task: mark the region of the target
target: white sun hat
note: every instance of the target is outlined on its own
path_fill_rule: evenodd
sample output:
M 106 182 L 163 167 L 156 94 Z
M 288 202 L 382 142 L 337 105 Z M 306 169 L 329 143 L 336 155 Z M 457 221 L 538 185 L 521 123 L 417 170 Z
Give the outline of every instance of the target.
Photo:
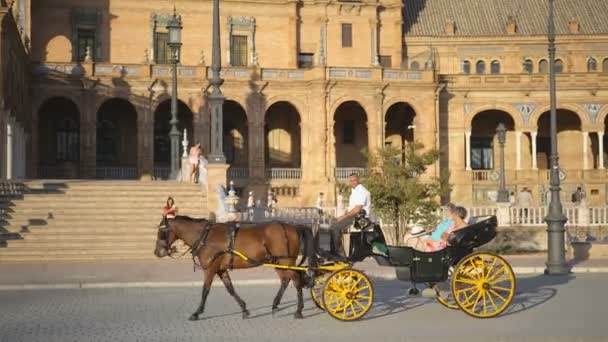
M 414 237 L 417 236 L 426 234 L 426 232 L 422 226 L 418 225 L 414 225 L 411 229 L 410 231 L 410 235 Z

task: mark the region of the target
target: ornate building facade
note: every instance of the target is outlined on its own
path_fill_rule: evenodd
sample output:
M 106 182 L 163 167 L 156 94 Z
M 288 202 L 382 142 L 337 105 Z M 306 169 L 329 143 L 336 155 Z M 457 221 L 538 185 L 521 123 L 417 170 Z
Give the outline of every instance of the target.
M 515 192 L 527 187 L 541 206 L 548 183 L 548 73 L 545 1 L 457 1 L 439 0 L 367 1 L 247 1 L 225 0 L 220 3 L 224 108 L 224 149 L 229 165 L 228 178 L 255 189 L 276 188 L 281 205 L 311 205 L 322 191 L 330 204 L 336 182 L 365 167 L 364 149 L 372 151 L 388 144 L 400 148 L 415 140 L 441 151 L 441 160 L 428 174 L 435 177 L 443 170 L 450 170 L 451 201 L 467 204 L 488 203 L 497 187 L 498 151 L 495 130 L 500 121 L 507 126 L 506 175 L 508 188 Z M 3 74 L 11 75 L 30 88 L 7 93 L 6 84 L 14 84 L 3 77 L 2 93 L 6 106 L 20 93 L 23 99 L 10 113 L 20 118 L 26 162 L 18 176 L 34 178 L 107 178 L 164 179 L 168 174 L 171 67 L 168 63 L 166 24 L 173 12 L 173 2 L 162 0 L 63 0 L 23 1 L 4 4 L 14 23 L 13 34 L 3 29 L 3 39 L 22 43 L 22 54 L 7 60 L 2 53 Z M 606 204 L 608 138 L 604 136 L 608 113 L 608 20 L 608 3 L 588 0 L 557 1 L 558 140 L 565 197 L 575 186 L 584 185 L 591 203 Z M 205 151 L 209 150 L 208 66 L 211 54 L 211 1 L 177 0 L 175 4 L 183 22 L 183 43 L 178 74 L 180 132 L 185 132 L 189 141 L 201 141 Z M 18 76 L 19 64 L 28 72 Z M 2 132 L 3 142 L 14 141 Z M 6 160 L 6 142 L 2 152 Z

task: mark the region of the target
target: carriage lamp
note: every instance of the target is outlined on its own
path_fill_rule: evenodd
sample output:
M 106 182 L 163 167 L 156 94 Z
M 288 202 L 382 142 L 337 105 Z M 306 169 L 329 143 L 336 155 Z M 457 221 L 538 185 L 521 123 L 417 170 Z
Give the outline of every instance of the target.
M 172 85 L 171 108 L 171 119 L 170 121 L 171 129 L 169 133 L 171 149 L 170 152 L 170 165 L 171 179 L 177 179 L 179 164 L 179 142 L 180 134 L 177 126 L 178 122 L 177 115 L 177 65 L 180 59 L 181 39 L 182 24 L 181 20 L 181 16 L 177 15 L 175 7 L 173 14 L 166 27 L 169 34 L 168 45 L 171 50 L 171 63 L 173 64 L 172 73 Z
M 505 162 L 504 149 L 506 141 L 506 129 L 505 125 L 501 122 L 496 129 L 500 151 L 499 187 L 497 195 L 497 202 L 502 203 L 509 203 L 509 194 L 505 187 Z

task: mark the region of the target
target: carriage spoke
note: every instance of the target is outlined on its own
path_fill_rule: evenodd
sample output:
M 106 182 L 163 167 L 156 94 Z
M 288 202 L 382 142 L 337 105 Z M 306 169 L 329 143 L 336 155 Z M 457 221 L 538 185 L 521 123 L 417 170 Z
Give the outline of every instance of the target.
M 357 304 L 360 308 L 364 310 L 365 308 L 365 306 L 358 301 L 356 300 L 352 301 Z
M 502 267 L 498 268 L 496 272 L 490 277 L 486 278 L 487 283 L 488 282 L 491 282 L 499 276 L 502 275 L 504 275 L 505 266 L 503 264 Z
M 493 294 L 500 298 L 501 299 L 505 302 L 507 302 L 507 299 L 492 289 L 488 290 Z
M 488 299 L 489 297 L 490 302 L 494 308 L 494 312 L 496 312 L 498 309 L 498 307 L 495 302 L 491 295 L 488 294 Z
M 478 281 L 471 279 L 460 279 L 458 278 L 454 281 L 461 283 L 472 285 L 477 285 Z
M 487 305 L 486 294 L 484 290 L 482 293 L 483 312 L 485 316 L 486 312 L 487 314 Z
M 492 289 L 497 290 L 505 291 L 507 292 L 511 292 L 511 288 L 508 288 L 500 286 L 492 286 Z
M 495 258 L 494 258 L 492 263 L 487 269 L 487 273 L 484 272 L 484 279 L 487 279 L 491 273 L 494 268 L 495 265 L 497 260 L 499 259 Z
M 472 279 L 479 280 L 480 278 L 480 277 L 478 273 L 472 271 L 475 271 L 477 267 L 476 266 L 473 261 L 473 259 L 468 260 L 468 262 L 471 266 L 467 273 L 470 276 L 475 277 Z
M 468 291 L 476 290 L 478 288 L 475 286 L 470 286 L 472 287 L 463 288 L 465 289 L 460 289 L 455 291 L 455 294 L 458 295 L 462 293 L 464 293 Z
M 477 304 L 478 304 L 481 297 L 483 293 L 482 291 L 478 291 L 477 297 L 476 297 L 475 301 L 471 307 L 471 310 L 474 311 L 476 310 Z

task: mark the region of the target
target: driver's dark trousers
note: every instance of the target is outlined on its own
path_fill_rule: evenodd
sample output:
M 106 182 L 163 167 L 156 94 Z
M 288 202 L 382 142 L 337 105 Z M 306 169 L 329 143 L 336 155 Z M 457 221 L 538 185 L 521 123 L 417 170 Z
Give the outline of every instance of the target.
M 329 229 L 330 231 L 330 238 L 331 236 L 330 243 L 330 252 L 336 255 L 345 256 L 345 254 L 343 246 L 342 235 L 345 230 L 352 225 L 354 221 L 354 217 L 350 217 L 339 222 L 332 224 Z

